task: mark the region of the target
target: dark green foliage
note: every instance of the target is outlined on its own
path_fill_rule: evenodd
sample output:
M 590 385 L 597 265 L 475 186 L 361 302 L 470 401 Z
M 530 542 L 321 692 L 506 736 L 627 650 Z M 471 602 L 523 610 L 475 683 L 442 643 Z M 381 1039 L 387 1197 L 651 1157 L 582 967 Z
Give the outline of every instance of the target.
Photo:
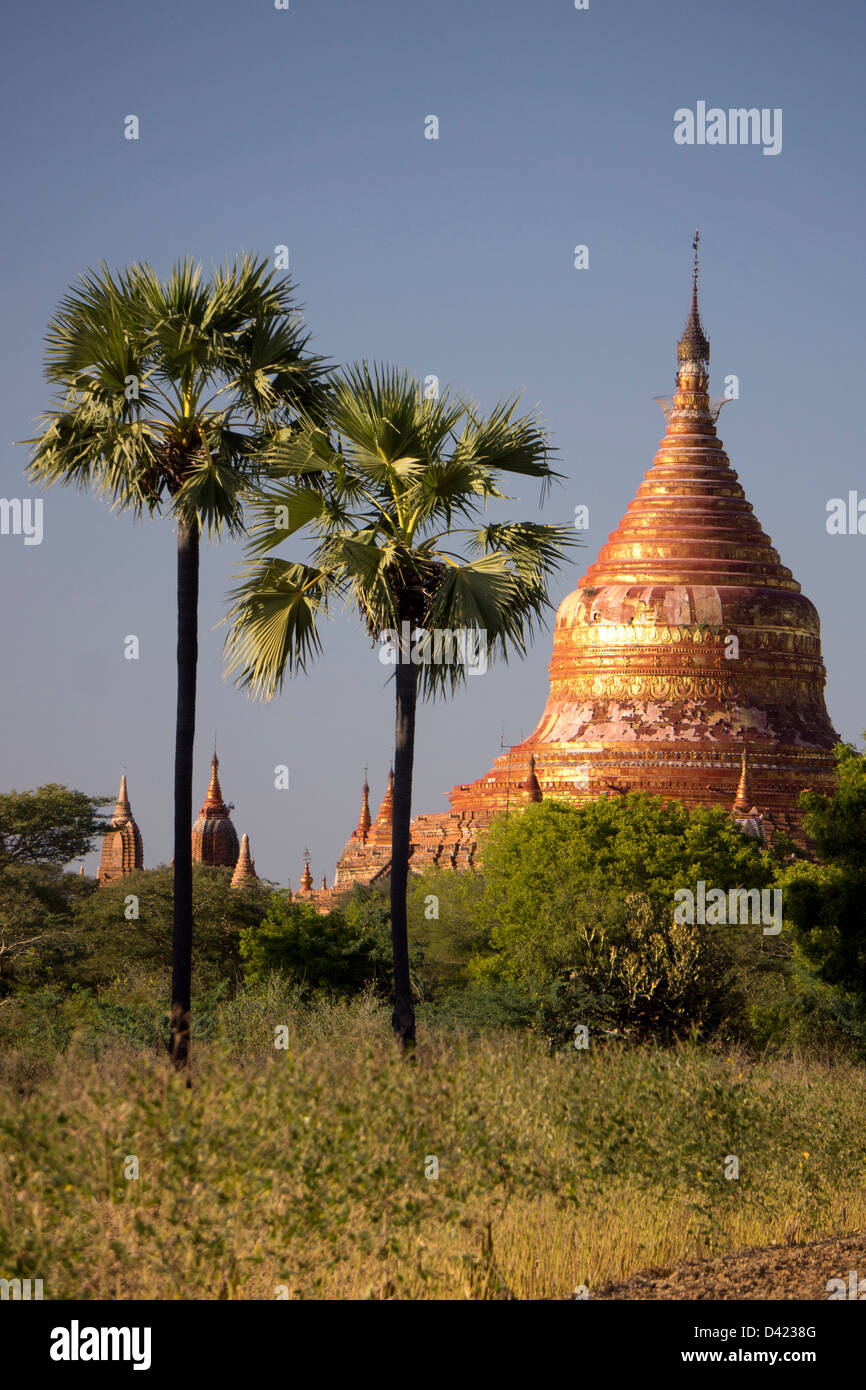
M 408 891 L 409 936 L 415 984 L 421 998 L 435 1001 L 443 991 L 464 989 L 466 985 L 468 963 L 487 946 L 487 932 L 481 920 L 479 911 L 485 885 L 479 875 L 432 868 L 421 875 L 410 875 Z
M 677 801 L 662 805 L 660 799 L 640 793 L 619 797 L 601 797 L 578 808 L 565 803 L 548 800 L 506 820 L 501 817 L 492 828 L 483 848 L 483 871 L 487 886 L 486 903 L 502 925 L 556 920 L 588 888 L 646 895 L 656 910 L 666 911 L 672 906 L 676 889 L 695 886 L 698 880 L 723 889 L 739 886 L 762 887 L 773 882 L 772 862 L 767 854 L 741 834 L 724 810 L 700 808 L 691 812 Z
M 130 874 L 99 889 L 76 907 L 72 925 L 74 940 L 84 950 L 83 958 L 75 964 L 74 977 L 78 984 L 104 986 L 131 968 L 166 973 L 171 959 L 173 914 L 172 873 L 170 866 Z M 193 910 L 196 930 L 193 951 L 193 976 L 198 988 L 210 988 L 222 979 L 234 984 L 240 979 L 240 932 L 260 922 L 272 898 L 272 888 L 254 882 L 241 890 L 230 888 L 231 871 L 195 864 L 193 872 Z
M 672 918 L 676 891 L 703 883 L 720 888 L 769 886 L 773 878 L 771 857 L 743 837 L 723 811 L 697 810 L 636 793 L 621 799 L 601 798 L 578 808 L 549 800 L 493 825 L 483 851 L 484 891 L 480 904 L 482 922 L 489 930 L 490 951 L 473 961 L 472 972 L 478 983 L 508 982 L 522 986 L 536 1000 L 536 1025 L 554 1046 L 568 1041 L 578 1023 L 619 1034 L 667 1039 L 697 1030 L 707 1034 L 741 1027 L 744 1004 L 739 977 L 772 951 L 758 929 L 681 925 Z
M 96 812 L 107 803 L 107 798 L 95 798 L 58 784 L 47 784 L 33 791 L 13 791 L 0 795 L 0 869 L 12 864 L 50 864 L 62 866 L 87 854 L 93 847 L 96 837 L 107 829 L 107 821 Z
M 390 974 L 391 948 L 386 919 L 376 903 L 362 897 L 345 912 L 338 910 L 323 915 L 310 903 L 289 901 L 281 895 L 274 895 L 264 920 L 241 933 L 240 949 L 246 983 L 260 983 L 276 971 L 302 986 L 304 992 L 324 991 L 339 995 L 351 995 L 371 984 L 384 991 Z
M 80 990 L 105 993 L 130 974 L 151 980 L 154 991 L 165 990 L 171 958 L 173 912 L 171 868 L 139 871 L 98 889 L 93 880 L 62 873 L 51 866 L 13 866 L 0 873 L 0 985 L 18 994 L 56 989 L 65 994 Z M 230 887 L 231 871 L 196 864 L 193 879 L 193 902 L 197 928 L 192 969 L 199 989 L 234 988 L 240 978 L 240 931 L 261 921 L 271 900 L 272 890 L 264 884 L 252 884 L 239 891 Z
M 814 966 L 822 980 L 848 994 L 861 1014 L 866 1014 L 866 759 L 852 746 L 837 746 L 839 783 L 835 792 L 828 797 L 807 791 L 800 796 L 806 830 L 814 840 L 821 863 L 797 863 L 785 869 L 780 878 L 783 891 L 785 916 L 793 925 L 795 937 L 806 959 Z
M 6 997 L 18 981 L 32 979 L 34 967 L 42 979 L 51 979 L 60 962 L 75 955 L 76 949 L 68 929 L 72 908 L 94 888 L 93 881 L 65 873 L 54 865 L 13 863 L 0 870 L 0 998 Z

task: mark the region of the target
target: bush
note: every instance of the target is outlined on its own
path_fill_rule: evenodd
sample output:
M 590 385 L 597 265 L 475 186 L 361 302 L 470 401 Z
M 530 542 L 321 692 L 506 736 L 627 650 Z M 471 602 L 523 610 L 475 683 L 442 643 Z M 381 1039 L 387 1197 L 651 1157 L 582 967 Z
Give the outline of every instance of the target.
M 392 960 L 390 939 L 381 923 L 370 925 L 357 913 L 337 911 L 322 915 L 311 903 L 292 901 L 274 894 L 268 913 L 260 923 L 241 932 L 240 947 L 245 983 L 263 983 L 272 972 L 279 972 L 300 987 L 305 994 L 322 990 L 342 995 L 357 993 L 370 983 L 380 990 L 387 990 Z

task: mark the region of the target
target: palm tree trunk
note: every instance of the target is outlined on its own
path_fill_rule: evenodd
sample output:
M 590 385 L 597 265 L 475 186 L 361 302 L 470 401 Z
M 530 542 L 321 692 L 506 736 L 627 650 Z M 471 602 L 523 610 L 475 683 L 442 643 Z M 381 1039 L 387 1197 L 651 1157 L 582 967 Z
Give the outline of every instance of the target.
M 177 703 L 174 781 L 174 840 L 172 990 L 171 1013 L 171 1058 L 176 1068 L 183 1069 L 188 1065 L 190 1033 L 192 932 L 193 928 L 192 892 L 192 848 L 191 841 L 197 659 L 197 621 L 199 574 L 199 528 L 197 522 L 178 524 L 177 583 L 178 636 L 177 643 Z
M 404 1051 L 412 1049 L 415 1041 L 415 1018 L 410 977 L 407 922 L 407 889 L 410 846 L 410 830 L 418 667 L 409 660 L 409 652 L 401 650 L 395 670 L 396 692 L 396 716 L 390 889 L 391 899 L 391 927 L 394 969 L 394 1002 L 392 1025 Z

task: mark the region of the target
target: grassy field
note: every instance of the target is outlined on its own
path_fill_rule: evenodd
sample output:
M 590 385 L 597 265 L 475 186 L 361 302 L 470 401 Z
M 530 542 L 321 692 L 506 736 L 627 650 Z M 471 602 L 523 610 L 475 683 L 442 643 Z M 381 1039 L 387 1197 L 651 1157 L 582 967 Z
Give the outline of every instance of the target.
M 44 1062 L 6 1050 L 0 1064 L 0 1276 L 43 1278 L 45 1298 L 561 1298 L 641 1269 L 770 1242 L 800 1241 L 866 1226 L 866 1071 L 857 1065 L 804 1059 L 756 1061 L 694 1045 L 621 1051 L 615 1044 L 549 1056 L 525 1033 L 489 1032 L 475 1037 L 432 1027 L 422 1033 L 416 1062 L 407 1065 L 394 1054 L 386 1012 L 372 1000 L 303 1006 L 277 982 L 220 1008 L 216 1038 L 196 1046 L 193 1087 L 180 1085 L 157 1052 L 116 1040 L 98 1048 L 84 1037 Z M 274 1028 L 288 1027 L 288 1048 L 274 1048 Z

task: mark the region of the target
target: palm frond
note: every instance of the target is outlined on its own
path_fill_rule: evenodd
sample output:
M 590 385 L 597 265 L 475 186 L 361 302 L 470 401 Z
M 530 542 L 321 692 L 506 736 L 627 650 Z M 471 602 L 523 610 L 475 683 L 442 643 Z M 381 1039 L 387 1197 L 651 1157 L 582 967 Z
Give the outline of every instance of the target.
M 253 486 L 250 555 L 270 555 L 290 536 L 307 530 L 314 541 L 313 564 L 358 612 L 372 635 L 409 621 L 418 629 L 474 635 L 492 658 L 523 652 L 551 607 L 546 583 L 575 539 L 569 528 L 528 523 L 498 523 L 454 529 L 454 520 L 473 522 L 489 501 L 503 499 L 502 474 L 525 474 L 548 484 L 556 477 L 549 465 L 551 445 L 533 415 L 517 415 L 517 398 L 500 402 L 485 420 L 473 403 L 453 396 L 447 388 L 437 401 L 425 400 L 421 385 L 403 370 L 364 361 L 346 369 L 330 382 L 327 422 L 299 418 L 296 428 L 276 431 L 261 447 L 262 478 Z M 429 695 L 452 687 L 465 678 L 465 663 L 452 655 L 419 667 L 420 690 Z M 268 644 L 264 658 L 271 690 L 279 675 L 279 652 L 292 653 L 269 629 L 261 632 Z M 248 665 L 254 661 L 256 634 L 246 625 Z M 249 595 L 258 594 L 259 571 L 248 580 Z M 464 535 L 469 556 L 451 551 Z M 285 508 L 278 528 L 276 508 Z M 242 603 L 243 582 L 234 596 Z
M 235 591 L 227 619 L 232 624 L 226 641 L 227 663 L 226 674 L 234 677 L 241 687 L 262 698 L 270 698 L 281 689 L 286 677 L 306 670 L 307 662 L 321 650 L 317 624 L 320 614 L 326 611 L 329 597 L 339 590 L 339 583 L 325 572 L 312 566 L 270 559 L 252 565 L 242 572 L 243 581 Z

